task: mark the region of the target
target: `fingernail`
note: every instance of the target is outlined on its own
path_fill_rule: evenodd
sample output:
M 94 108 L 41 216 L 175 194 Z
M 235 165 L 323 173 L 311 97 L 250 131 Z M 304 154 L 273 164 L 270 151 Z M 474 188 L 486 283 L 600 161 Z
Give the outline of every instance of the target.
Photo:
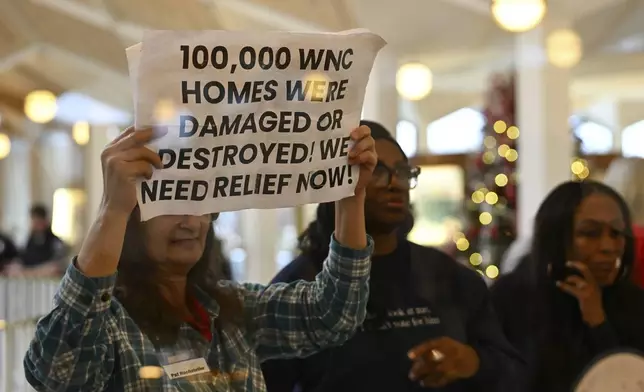
M 165 126 L 157 126 L 153 128 L 153 131 L 155 135 L 159 136 L 167 134 L 169 130 L 169 128 Z
M 574 265 L 573 262 L 569 261 L 567 261 L 566 264 L 566 266 L 570 267 Z
M 416 357 L 415 353 L 413 352 L 408 352 L 408 354 L 407 354 L 410 359 L 415 359 Z
M 561 282 L 560 281 L 556 281 L 555 285 L 556 283 L 556 286 L 560 287 L 558 286 L 561 286 Z

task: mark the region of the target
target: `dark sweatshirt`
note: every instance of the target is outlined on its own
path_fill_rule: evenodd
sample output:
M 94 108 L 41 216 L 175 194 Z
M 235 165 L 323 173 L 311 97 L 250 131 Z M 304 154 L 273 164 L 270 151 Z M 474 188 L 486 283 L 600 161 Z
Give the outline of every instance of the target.
M 503 277 L 492 287 L 492 298 L 503 327 L 504 332 L 510 341 L 527 361 L 527 372 L 517 390 L 524 392 L 569 392 L 581 375 L 594 360 L 607 353 L 622 349 L 644 352 L 644 291 L 625 279 L 610 287 L 603 289 L 603 304 L 607 319 L 605 323 L 595 328 L 590 328 L 583 323 L 577 300 L 557 289 L 554 284 L 544 292 L 536 290 L 536 285 L 529 272 L 529 259 L 525 258 L 513 273 Z
M 367 319 L 356 335 L 341 347 L 330 349 L 304 359 L 270 361 L 262 365 L 269 392 L 352 392 L 359 391 L 382 392 L 428 391 L 408 379 L 411 363 L 407 356 L 408 350 L 425 341 L 446 336 L 472 346 L 480 356 L 480 370 L 472 379 L 456 382 L 440 390 L 447 392 L 510 391 L 517 371 L 523 363 L 503 336 L 495 315 L 491 308 L 486 285 L 477 273 L 460 265 L 442 252 L 403 241 L 393 254 L 373 257 L 370 285 L 370 296 Z M 277 275 L 273 282 L 289 282 L 300 279 L 312 280 L 322 264 L 302 254 Z

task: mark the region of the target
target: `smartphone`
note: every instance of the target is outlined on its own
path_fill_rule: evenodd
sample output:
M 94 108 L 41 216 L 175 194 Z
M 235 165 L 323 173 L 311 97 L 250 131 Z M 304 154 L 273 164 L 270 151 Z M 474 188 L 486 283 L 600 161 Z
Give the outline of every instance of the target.
M 574 268 L 568 267 L 564 264 L 558 265 L 552 264 L 550 273 L 550 277 L 555 281 L 564 281 L 570 276 L 582 276 L 580 272 Z
M 566 266 L 566 262 L 559 265 L 552 264 L 550 276 L 555 281 L 564 281 L 570 276 L 578 276 L 584 278 L 580 271 L 575 268 L 570 267 Z M 576 254 L 572 254 L 570 260 L 581 261 L 583 262 L 582 258 Z

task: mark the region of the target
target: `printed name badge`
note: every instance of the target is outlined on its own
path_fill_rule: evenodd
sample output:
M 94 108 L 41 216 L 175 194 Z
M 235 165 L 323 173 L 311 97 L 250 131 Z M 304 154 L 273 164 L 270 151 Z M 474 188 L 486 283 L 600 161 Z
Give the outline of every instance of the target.
M 170 379 L 176 379 L 190 376 L 210 372 L 210 369 L 205 359 L 203 358 L 197 358 L 199 359 L 194 359 L 176 363 L 169 365 L 164 366 L 164 370 Z

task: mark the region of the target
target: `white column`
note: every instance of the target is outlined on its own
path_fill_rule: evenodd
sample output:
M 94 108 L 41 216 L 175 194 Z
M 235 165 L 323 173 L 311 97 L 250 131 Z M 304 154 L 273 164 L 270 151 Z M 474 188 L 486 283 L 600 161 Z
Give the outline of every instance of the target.
M 51 198 L 45 197 L 48 193 L 47 178 L 48 177 L 41 159 L 42 143 L 41 139 L 39 138 L 36 140 L 31 142 L 29 152 L 31 163 L 30 167 L 31 169 L 30 179 L 32 203 L 44 204 L 51 212 L 52 202 Z
M 392 133 L 395 133 L 396 125 L 398 121 L 398 95 L 395 84 L 396 77 L 396 73 L 398 66 L 397 58 L 393 52 L 386 46 L 378 55 L 367 86 L 366 91 L 363 109 L 363 119 L 377 122 L 381 124 Z
M 75 188 L 83 181 L 79 163 L 82 158 L 74 141 L 66 130 L 52 131 L 45 131 L 37 142 L 32 143 L 33 175 L 32 180 L 33 186 L 34 200 L 44 203 L 49 207 L 53 209 L 53 193 L 60 188 Z
M 418 147 L 416 155 L 425 155 L 430 154 L 429 146 L 428 144 L 427 127 L 429 123 L 420 122 L 416 122 L 415 124 L 417 128 L 418 132 L 417 137 Z
M 103 177 L 100 157 L 103 150 L 107 143 L 111 141 L 114 136 L 118 134 L 118 130 L 111 126 L 92 126 L 90 133 L 90 139 L 87 145 L 83 146 L 84 174 L 84 182 L 86 194 L 86 224 L 88 229 L 95 220 L 103 194 Z
M 519 35 L 516 43 L 517 67 L 517 122 L 520 129 L 518 171 L 519 190 L 518 199 L 518 229 L 520 237 L 532 233 L 533 219 L 544 197 L 558 184 L 571 179 L 570 165 L 573 151 L 572 135 L 568 122 L 571 111 L 571 105 L 569 93 L 569 71 L 552 66 L 547 61 L 545 50 L 545 42 L 548 32 L 557 27 L 564 27 L 562 23 L 556 24 L 551 20 L 545 20 L 541 26 L 529 32 Z
M 6 158 L 0 159 L 0 184 L 3 184 L 3 186 L 0 190 L 0 232 L 5 232 L 6 234 L 8 228 L 5 225 L 5 217 L 7 214 L 7 199 L 9 191 L 6 188 L 8 187 L 4 184 L 8 184 L 10 180 L 8 176 L 9 174 L 7 168 L 10 164 L 8 162 L 8 157 L 4 157 Z
M 3 212 L 1 228 L 7 233 L 11 234 L 21 246 L 26 239 L 29 231 L 29 210 L 31 203 L 31 161 L 29 143 L 21 139 L 13 138 L 12 142 L 10 154 L 0 162 L 0 170 L 2 170 L 2 185 L 0 189 L 3 195 L 1 208 Z
M 276 259 L 279 243 L 279 232 L 283 228 L 279 227 L 278 216 L 278 210 L 260 210 L 254 209 L 241 211 L 241 227 L 243 243 L 245 249 L 247 253 L 246 264 L 246 276 L 244 280 L 247 281 L 266 284 L 273 278 L 277 271 L 277 264 Z
M 417 146 L 416 151 L 416 155 L 424 155 L 429 153 L 427 134 L 427 125 L 431 122 L 426 119 L 432 116 L 425 116 L 422 110 L 429 107 L 425 100 L 413 102 L 399 97 L 399 120 L 406 120 L 411 122 L 415 125 L 417 130 L 416 139 Z
M 37 203 L 44 204 L 50 208 L 53 201 L 45 199 L 44 194 L 46 188 L 43 183 L 46 178 L 46 173 L 43 172 L 39 157 L 41 144 L 41 137 L 45 128 L 42 124 L 35 123 L 27 119 L 24 122 L 23 131 L 25 138 L 27 149 L 27 155 L 29 162 L 29 176 L 25 177 L 23 181 L 28 182 L 30 195 L 30 205 Z

